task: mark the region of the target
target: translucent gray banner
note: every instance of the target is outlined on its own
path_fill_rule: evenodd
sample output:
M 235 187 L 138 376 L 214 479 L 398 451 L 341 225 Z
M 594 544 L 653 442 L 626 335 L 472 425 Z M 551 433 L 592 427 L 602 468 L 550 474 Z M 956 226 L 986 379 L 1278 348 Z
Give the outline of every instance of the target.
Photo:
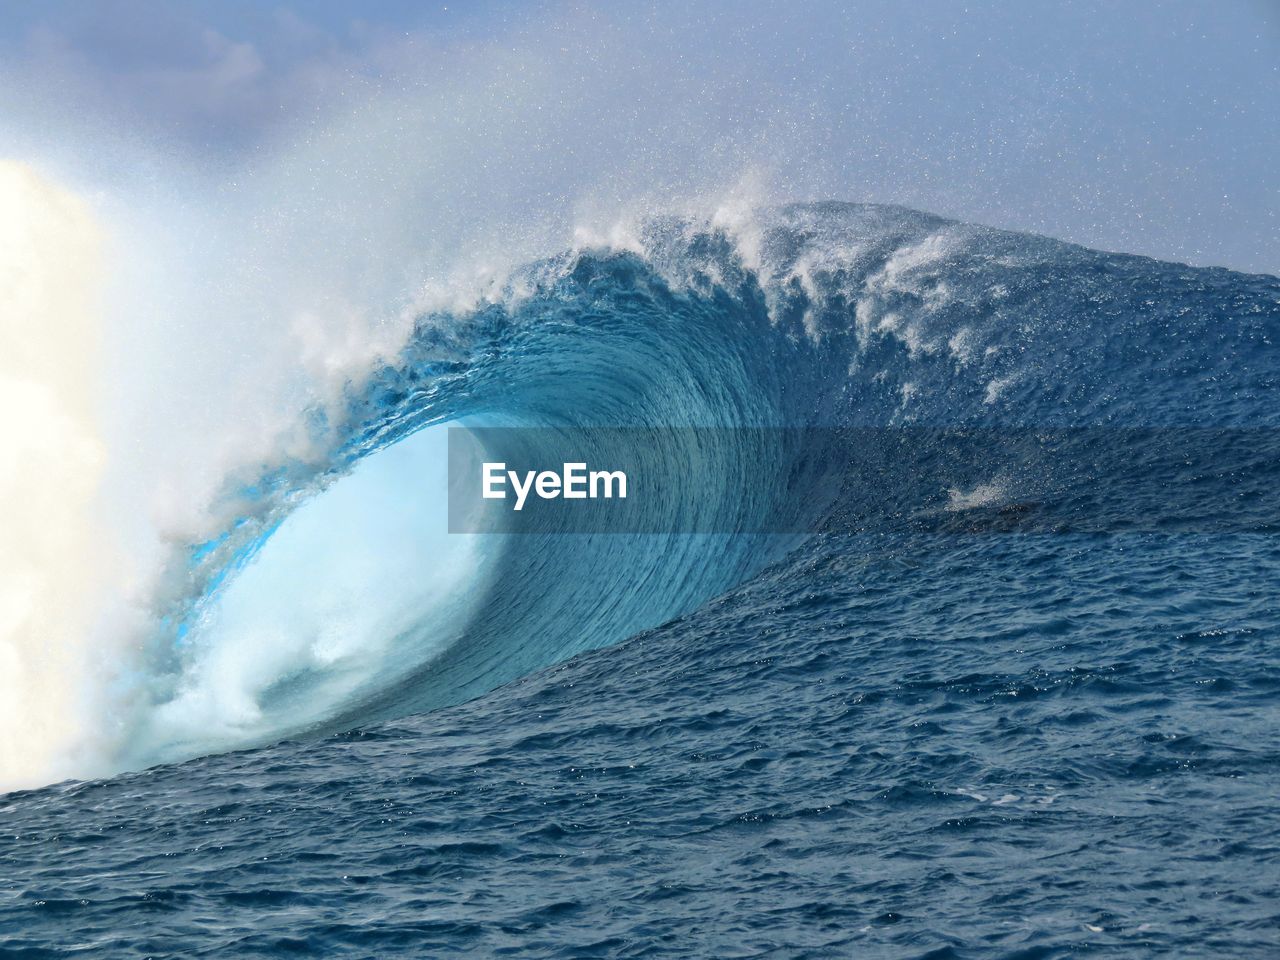
M 1280 530 L 1280 431 L 1268 428 L 1006 429 L 895 428 L 573 428 L 451 428 L 449 440 L 449 528 L 455 533 L 803 533 L 819 531 L 872 533 L 1273 532 Z

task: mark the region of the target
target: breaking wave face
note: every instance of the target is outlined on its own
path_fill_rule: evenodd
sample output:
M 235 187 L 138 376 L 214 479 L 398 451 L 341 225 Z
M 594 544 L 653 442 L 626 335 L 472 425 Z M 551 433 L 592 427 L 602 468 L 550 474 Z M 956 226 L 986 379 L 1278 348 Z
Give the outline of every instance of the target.
M 796 537 L 757 535 L 570 535 L 548 527 L 529 535 L 445 535 L 444 431 L 447 426 L 929 426 L 1275 425 L 1276 409 L 1265 402 L 1280 372 L 1269 339 L 1280 320 L 1280 280 L 1091 251 L 1052 240 L 971 226 L 900 208 L 834 202 L 764 208 L 728 223 L 689 217 L 649 217 L 625 244 L 584 246 L 519 268 L 471 307 L 420 311 L 405 342 L 302 419 L 309 452 L 231 473 L 217 496 L 215 514 L 230 518 L 209 536 L 178 546 L 151 597 L 156 616 L 106 698 L 112 736 L 98 762 L 109 769 L 137 767 L 305 734 L 337 730 L 459 702 L 583 651 L 612 644 L 691 611 L 758 572 L 795 545 Z M 666 478 L 683 495 L 655 508 L 715 520 L 715 530 L 795 507 L 787 451 L 760 448 L 713 450 L 704 475 Z M 951 493 L 956 509 L 1000 500 L 999 476 Z M 749 463 L 759 482 L 749 491 L 737 482 Z

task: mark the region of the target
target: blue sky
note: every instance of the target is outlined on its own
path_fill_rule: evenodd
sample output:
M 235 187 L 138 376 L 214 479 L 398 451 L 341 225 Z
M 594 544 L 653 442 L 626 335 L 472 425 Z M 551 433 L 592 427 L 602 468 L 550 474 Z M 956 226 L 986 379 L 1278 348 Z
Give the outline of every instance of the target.
M 535 154 L 543 168 L 575 167 L 561 178 L 533 175 L 540 191 L 572 193 L 589 179 L 637 177 L 647 188 L 715 167 L 767 165 L 783 196 L 899 202 L 979 222 L 1042 232 L 1095 246 L 1259 271 L 1280 271 L 1280 4 L 1264 0 L 1154 0 L 1138 4 L 1079 0 L 852 2 L 626 4 L 477 2 L 158 2 L 154 0 L 8 4 L 0 17 L 0 131 L 40 127 L 54 113 L 61 131 L 78 124 L 104 126 L 191 164 L 221 170 L 251 167 L 255 156 L 306 140 L 336 111 L 394 105 L 397 126 L 385 135 L 401 143 L 440 121 L 450 99 L 483 102 L 492 118 L 480 133 L 473 114 L 460 147 L 500 165 L 503 152 Z M 506 191 L 531 178 L 528 169 L 512 167 Z

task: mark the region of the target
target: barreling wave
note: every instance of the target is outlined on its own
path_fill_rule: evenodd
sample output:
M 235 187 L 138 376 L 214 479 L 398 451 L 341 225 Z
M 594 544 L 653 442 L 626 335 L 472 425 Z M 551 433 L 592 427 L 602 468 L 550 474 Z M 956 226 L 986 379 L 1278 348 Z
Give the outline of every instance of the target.
M 768 209 L 729 225 L 679 218 L 650 219 L 626 247 L 578 249 L 529 265 L 504 280 L 472 310 L 422 312 L 402 353 L 348 391 L 340 407 L 313 411 L 305 427 L 328 455 L 231 479 L 222 497 L 237 520 L 218 537 L 183 550 L 170 569 L 158 629 L 129 684 L 133 707 L 114 765 L 139 766 L 312 732 L 332 731 L 458 702 L 582 651 L 618 642 L 692 610 L 760 571 L 795 545 L 797 536 L 754 534 L 573 535 L 549 528 L 532 536 L 444 536 L 439 532 L 446 487 L 439 431 L 446 425 L 573 427 L 1194 426 L 1275 426 L 1276 409 L 1264 402 L 1280 371 L 1272 344 L 1280 314 L 1280 280 L 1182 266 L 967 225 L 895 207 L 824 203 Z M 715 518 L 715 529 L 753 529 L 759 517 L 810 509 L 814 528 L 840 504 L 809 503 L 785 482 L 806 452 L 768 443 L 769 433 L 740 433 L 756 446 L 705 451 L 703 474 L 666 478 L 681 495 L 653 508 Z M 998 478 L 954 495 L 959 506 L 998 499 Z M 750 469 L 760 481 L 746 492 L 736 480 Z M 654 463 L 680 463 L 656 450 Z

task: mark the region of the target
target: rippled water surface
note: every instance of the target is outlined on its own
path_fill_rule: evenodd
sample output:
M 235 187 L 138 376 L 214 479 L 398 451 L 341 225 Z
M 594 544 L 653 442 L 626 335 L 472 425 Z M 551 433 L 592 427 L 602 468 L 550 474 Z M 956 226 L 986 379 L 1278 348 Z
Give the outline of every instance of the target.
M 1271 537 L 1011 536 L 821 539 L 685 619 L 518 681 L 467 704 L 317 742 L 292 742 L 94 782 L 8 795 L 0 808 L 0 952 L 7 956 L 696 956 L 1049 957 L 1075 955 L 1275 956 L 1280 944 L 1280 711 L 1274 587 L 1280 580 L 1280 543 Z

